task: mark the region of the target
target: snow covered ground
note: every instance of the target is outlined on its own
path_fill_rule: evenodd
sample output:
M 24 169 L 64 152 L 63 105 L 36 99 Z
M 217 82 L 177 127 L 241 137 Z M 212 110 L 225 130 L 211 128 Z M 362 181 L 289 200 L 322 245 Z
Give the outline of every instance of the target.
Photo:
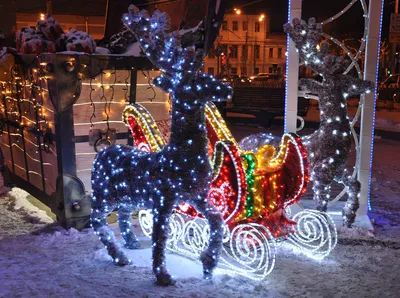
M 167 256 L 167 266 L 177 279 L 177 285 L 166 288 L 155 286 L 151 269 L 150 242 L 142 236 L 142 249 L 127 252 L 135 264 L 121 268 L 113 265 L 101 243 L 89 228 L 80 232 L 73 229 L 67 231 L 59 227 L 46 213 L 31 205 L 26 198 L 28 194 L 22 190 L 16 189 L 0 198 L 0 297 L 247 297 L 399 297 L 400 287 L 400 176 L 400 143 L 378 139 L 375 145 L 372 191 L 372 211 L 370 215 L 376 222 L 376 236 L 357 230 L 351 231 L 340 229 L 339 243 L 331 255 L 323 261 L 314 261 L 283 248 L 278 248 L 275 268 L 266 280 L 259 282 L 217 271 L 213 281 L 204 281 L 201 277 L 201 267 L 198 263 L 170 253 Z

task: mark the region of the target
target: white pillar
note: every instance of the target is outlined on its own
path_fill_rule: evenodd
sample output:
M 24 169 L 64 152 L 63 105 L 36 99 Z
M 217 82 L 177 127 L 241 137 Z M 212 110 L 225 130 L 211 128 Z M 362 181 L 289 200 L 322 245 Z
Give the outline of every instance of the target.
M 377 73 L 379 65 L 379 58 L 381 31 L 381 23 L 383 7 L 383 0 L 371 0 L 369 3 L 369 13 L 368 32 L 366 44 L 364 79 L 372 81 L 375 83 L 375 91 L 368 94 L 364 94 L 362 97 L 364 103 L 361 116 L 360 147 L 360 166 L 358 172 L 358 178 L 361 184 L 360 207 L 357 213 L 357 216 L 363 216 L 367 215 L 369 202 L 371 175 L 371 170 L 373 153 L 375 110 L 377 87 Z
M 296 50 L 294 42 L 288 36 L 287 49 L 288 55 L 286 61 L 286 85 L 285 108 L 284 132 L 296 132 L 297 121 L 298 89 L 299 60 L 299 56 Z M 297 18 L 301 19 L 302 0 L 288 0 L 288 20 L 291 24 L 293 18 Z

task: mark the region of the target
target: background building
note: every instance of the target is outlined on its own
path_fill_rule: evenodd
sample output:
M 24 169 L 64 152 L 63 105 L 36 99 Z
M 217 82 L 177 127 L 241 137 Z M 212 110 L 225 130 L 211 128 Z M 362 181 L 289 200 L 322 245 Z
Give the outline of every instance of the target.
M 272 73 L 281 75 L 285 72 L 286 34 L 270 34 L 269 25 L 269 17 L 264 15 L 242 14 L 237 12 L 235 13 L 226 15 L 225 20 L 220 30 L 220 34 L 215 43 L 214 49 L 209 52 L 208 56 L 205 60 L 205 72 L 215 75 L 221 74 L 236 75 L 246 75 L 248 76 L 260 73 Z

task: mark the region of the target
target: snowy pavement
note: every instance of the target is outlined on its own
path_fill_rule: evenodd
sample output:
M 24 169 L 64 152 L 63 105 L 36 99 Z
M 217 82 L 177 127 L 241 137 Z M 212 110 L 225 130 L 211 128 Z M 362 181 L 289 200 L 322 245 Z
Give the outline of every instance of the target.
M 339 243 L 331 255 L 322 261 L 315 261 L 301 255 L 297 255 L 283 247 L 278 249 L 275 268 L 266 280 L 257 282 L 246 278 L 216 271 L 213 282 L 202 280 L 200 264 L 169 252 L 167 256 L 167 266 L 177 279 L 177 285 L 166 288 L 155 286 L 151 270 L 150 243 L 146 238 L 141 237 L 142 249 L 133 251 L 127 251 L 133 262 L 132 266 L 120 267 L 113 265 L 105 250 L 89 228 L 80 232 L 72 229 L 68 231 L 63 229 L 43 212 L 30 204 L 26 199 L 27 193 L 17 189 L 0 198 L 0 297 L 213 297 L 385 297 L 399 297 L 400 285 L 400 158 L 399 153 L 400 143 L 377 139 L 375 145 L 372 191 L 372 211 L 370 215 L 376 222 L 376 236 L 360 230 L 340 230 Z

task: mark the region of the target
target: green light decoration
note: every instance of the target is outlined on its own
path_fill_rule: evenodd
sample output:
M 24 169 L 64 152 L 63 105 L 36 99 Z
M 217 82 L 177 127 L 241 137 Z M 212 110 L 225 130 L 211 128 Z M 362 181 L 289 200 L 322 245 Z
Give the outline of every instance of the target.
M 251 153 L 246 153 L 241 156 L 246 160 L 247 164 L 246 175 L 247 187 L 248 193 L 246 199 L 245 205 L 246 211 L 246 217 L 248 218 L 253 215 L 254 207 L 254 188 L 253 190 L 255 180 L 254 179 L 254 174 L 256 166 L 256 158 L 254 154 L 254 153 L 249 152 Z

